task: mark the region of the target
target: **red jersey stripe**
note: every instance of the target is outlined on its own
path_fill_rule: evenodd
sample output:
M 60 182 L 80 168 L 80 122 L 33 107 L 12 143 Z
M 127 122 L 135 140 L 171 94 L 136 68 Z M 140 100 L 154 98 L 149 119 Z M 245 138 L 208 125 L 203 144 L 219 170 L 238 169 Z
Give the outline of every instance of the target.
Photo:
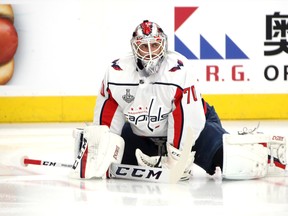
M 178 87 L 175 95 L 175 99 L 174 103 L 176 108 L 175 109 L 173 112 L 174 126 L 174 137 L 173 144 L 175 148 L 179 149 L 182 135 L 183 125 L 183 111 L 181 101 L 183 94 L 182 90 L 179 88 Z
M 116 101 L 114 99 L 112 95 L 110 90 L 108 88 L 108 92 L 109 96 L 107 100 L 105 102 L 102 108 L 101 116 L 100 120 L 100 124 L 102 125 L 106 125 L 110 128 L 111 123 L 113 119 L 113 117 L 118 107 L 118 105 Z

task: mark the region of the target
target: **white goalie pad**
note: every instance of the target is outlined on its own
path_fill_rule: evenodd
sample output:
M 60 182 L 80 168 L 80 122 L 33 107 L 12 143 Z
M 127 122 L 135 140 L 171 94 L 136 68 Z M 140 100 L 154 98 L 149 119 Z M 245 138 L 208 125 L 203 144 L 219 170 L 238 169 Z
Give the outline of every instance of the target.
M 223 171 L 222 169 L 223 178 L 230 179 L 250 179 L 259 178 L 267 176 L 282 176 L 287 174 L 287 170 L 286 168 L 287 162 L 286 141 L 285 137 L 281 136 L 268 135 L 260 134 L 239 135 L 235 135 L 225 134 L 223 137 Z
M 112 163 L 119 163 L 121 162 L 124 150 L 124 141 L 122 137 L 118 135 L 111 132 L 107 126 L 102 125 L 100 126 L 88 126 L 83 129 L 83 142 L 87 147 L 82 157 L 80 162 L 70 177 L 77 178 L 83 178 L 87 179 L 95 177 L 98 178 L 105 177 L 107 171 L 109 167 Z M 79 137 L 75 137 L 76 140 Z
M 249 179 L 260 178 L 266 176 L 267 172 L 267 168 L 268 149 L 254 140 L 249 141 L 248 136 L 250 136 L 224 134 L 223 137 L 223 168 L 222 172 L 223 178 L 228 179 L 234 179 L 238 180 L 243 179 Z M 244 136 L 247 141 L 241 143 L 240 141 Z
M 287 149 L 286 138 L 283 136 L 271 136 L 271 141 L 267 144 L 268 150 L 268 176 L 288 176 L 288 171 L 287 162 L 288 154 Z

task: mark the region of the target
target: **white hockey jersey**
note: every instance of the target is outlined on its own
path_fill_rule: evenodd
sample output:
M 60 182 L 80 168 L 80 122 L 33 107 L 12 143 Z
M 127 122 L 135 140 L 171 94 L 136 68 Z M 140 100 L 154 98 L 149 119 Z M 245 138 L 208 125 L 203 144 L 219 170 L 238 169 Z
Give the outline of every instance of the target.
M 191 69 L 185 57 L 175 52 L 168 52 L 167 55 L 161 65 L 159 72 L 153 75 L 146 77 L 136 70 L 135 61 L 133 55 L 115 60 L 108 69 L 103 80 L 101 89 L 97 98 L 94 116 L 94 123 L 109 126 L 111 131 L 119 135 L 125 122 L 129 122 L 133 131 L 136 135 L 150 137 L 160 137 L 167 136 L 167 142 L 173 144 L 177 149 L 181 149 L 185 138 L 185 128 L 189 127 L 192 129 L 195 139 L 191 142 L 195 142 L 203 128 L 205 123 L 205 116 L 200 93 L 196 89 L 195 84 L 191 76 Z

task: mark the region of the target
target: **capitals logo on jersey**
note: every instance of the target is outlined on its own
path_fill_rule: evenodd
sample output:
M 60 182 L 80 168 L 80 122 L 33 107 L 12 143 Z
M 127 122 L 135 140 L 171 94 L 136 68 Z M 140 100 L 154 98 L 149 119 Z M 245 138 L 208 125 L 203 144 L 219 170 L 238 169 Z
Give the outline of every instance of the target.
M 185 66 L 184 65 L 182 61 L 180 60 L 177 61 L 177 66 L 174 67 L 169 70 L 169 72 L 174 72 L 181 69 L 181 67 Z
M 119 71 L 123 69 L 118 65 L 118 61 L 120 59 L 116 59 L 118 60 L 115 60 L 112 62 L 112 66 L 114 69 Z

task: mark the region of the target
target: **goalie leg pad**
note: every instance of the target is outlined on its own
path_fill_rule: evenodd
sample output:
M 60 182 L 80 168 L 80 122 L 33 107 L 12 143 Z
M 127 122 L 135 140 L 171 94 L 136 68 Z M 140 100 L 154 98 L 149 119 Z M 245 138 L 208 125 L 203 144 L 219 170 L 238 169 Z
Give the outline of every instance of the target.
M 258 143 L 262 145 L 268 149 L 268 155 L 267 159 L 268 167 L 267 176 L 288 176 L 288 170 L 287 161 L 288 155 L 286 137 L 281 135 L 259 134 L 246 134 L 244 135 L 233 135 L 227 136 L 226 140 L 224 141 L 227 143 L 231 143 L 241 145 L 254 143 Z
M 268 151 L 269 149 L 268 155 L 269 153 L 268 160 L 268 176 L 288 176 L 288 169 L 287 162 L 288 154 L 286 145 L 286 137 L 282 136 L 275 136 L 273 135 L 267 143 Z
M 83 138 L 83 128 L 75 128 L 73 131 L 72 136 L 74 139 L 74 158 L 77 158 L 78 155 L 82 146 Z
M 268 174 L 267 173 L 268 165 L 267 166 L 268 151 L 267 146 L 260 144 L 254 140 L 250 142 L 248 140 L 244 142 L 232 142 L 235 140 L 241 140 L 243 137 L 243 135 L 237 135 L 223 134 L 223 168 L 222 172 L 223 178 L 228 179 L 233 179 L 237 180 L 246 179 L 252 179 L 264 177 Z M 246 139 L 249 138 L 245 136 Z
M 107 171 L 112 162 L 119 163 L 121 162 L 124 150 L 124 141 L 122 137 L 118 135 L 111 132 L 107 126 L 100 125 L 102 126 L 88 126 L 83 129 L 83 138 L 82 145 L 88 145 L 78 165 L 70 177 L 77 178 L 82 178 L 89 179 L 94 177 L 98 178 L 105 177 Z

